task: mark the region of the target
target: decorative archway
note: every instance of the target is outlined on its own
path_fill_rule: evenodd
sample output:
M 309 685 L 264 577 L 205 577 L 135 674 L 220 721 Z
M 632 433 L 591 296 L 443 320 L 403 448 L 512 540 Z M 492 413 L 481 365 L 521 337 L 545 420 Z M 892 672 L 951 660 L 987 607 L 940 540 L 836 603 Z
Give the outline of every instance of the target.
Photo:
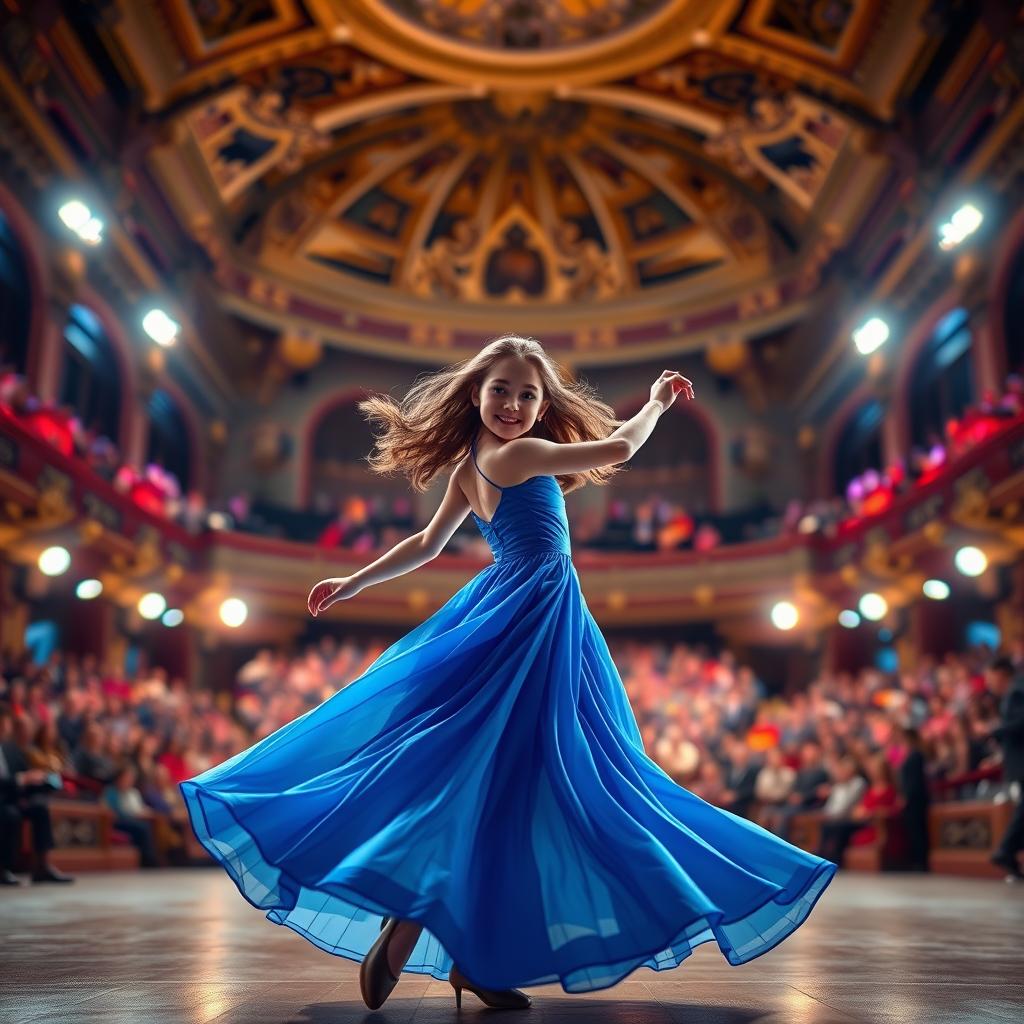
M 146 450 L 146 462 L 156 462 L 176 477 L 183 493 L 191 489 L 192 477 L 192 449 L 190 433 L 186 418 L 176 399 L 168 390 L 157 388 L 151 394 L 147 403 L 148 423 L 148 434 Z
M 30 387 L 37 389 L 38 366 L 45 327 L 44 311 L 49 290 L 49 279 L 42 254 L 42 243 L 37 228 L 10 191 L 0 182 L 0 215 L 9 230 L 10 238 L 21 258 L 27 302 L 27 321 L 24 328 L 24 364 L 21 370 L 27 377 Z
M 694 486 L 680 500 L 691 513 L 718 514 L 722 509 L 721 448 L 717 426 L 705 410 L 678 399 L 664 414 L 659 426 L 630 462 L 627 471 L 613 482 L 612 487 L 621 485 L 632 472 L 637 483 L 651 488 L 664 490 L 665 484 L 660 482 L 659 470 L 666 470 L 683 484 L 685 476 L 677 473 L 680 466 L 700 467 L 689 471 Z M 616 404 L 616 417 L 627 420 L 649 400 L 649 394 L 645 393 L 622 400 Z M 694 495 L 703 492 L 705 501 L 696 501 Z M 676 458 L 680 453 L 685 457 L 681 460 Z
M 121 447 L 123 442 L 123 377 L 119 370 L 114 346 L 95 313 L 90 307 L 76 303 L 70 307 L 63 332 L 64 343 L 59 394 L 60 403 L 74 409 L 85 428 L 105 436 Z
M 962 306 L 959 294 L 954 291 L 943 295 L 933 303 L 906 335 L 894 366 L 895 376 L 891 402 L 893 414 L 887 426 L 892 432 L 892 445 L 890 450 L 905 455 L 911 448 L 913 436 L 911 417 L 911 384 L 919 356 L 932 339 L 943 318 Z
M 883 444 L 884 410 L 879 398 L 869 397 L 862 400 L 846 417 L 836 436 L 830 463 L 832 494 L 843 494 L 849 481 L 869 469 L 881 470 L 885 462 Z
M 311 506 L 314 492 L 315 472 L 317 457 L 317 440 L 325 424 L 336 410 L 352 409 L 360 417 L 367 437 L 372 440 L 368 425 L 356 408 L 357 403 L 373 394 L 370 390 L 363 388 L 354 388 L 334 393 L 325 398 L 314 410 L 306 424 L 301 450 L 301 459 L 298 486 L 298 496 L 300 507 L 307 509 Z M 369 453 L 370 443 L 364 443 L 363 456 Z
M 139 419 L 135 410 L 135 399 L 138 393 L 138 379 L 133 346 L 120 320 L 106 300 L 89 285 L 82 285 L 78 291 L 79 303 L 90 311 L 97 318 L 112 348 L 120 380 L 119 427 L 119 436 L 114 438 L 124 459 L 142 458 L 145 439 L 133 450 L 136 441 L 135 434 Z
M 989 305 L 991 320 L 989 331 L 1000 382 L 1015 368 L 1020 373 L 1024 359 L 1024 274 L 1024 208 L 1011 221 L 1000 242 L 993 263 L 994 269 Z
M 159 389 L 167 393 L 173 401 L 182 420 L 186 435 L 189 466 L 190 490 L 197 490 L 208 497 L 207 490 L 208 481 L 206 468 L 204 440 L 205 436 L 203 419 L 182 387 L 169 376 L 165 374 L 160 381 Z
M 971 329 L 968 322 L 968 312 L 962 307 L 955 307 L 940 319 L 913 361 L 908 383 L 906 408 L 909 418 L 910 439 L 913 445 L 923 448 L 929 446 L 933 439 L 943 439 L 945 423 L 951 418 L 959 416 L 972 400 L 974 379 L 971 358 Z

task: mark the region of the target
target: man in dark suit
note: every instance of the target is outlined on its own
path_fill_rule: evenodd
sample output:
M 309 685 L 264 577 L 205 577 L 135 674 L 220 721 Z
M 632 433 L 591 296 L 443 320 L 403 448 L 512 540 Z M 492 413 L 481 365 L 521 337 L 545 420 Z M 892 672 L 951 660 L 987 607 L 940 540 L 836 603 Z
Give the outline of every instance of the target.
M 1003 745 L 1003 779 L 1009 783 L 1016 783 L 1018 790 L 1016 805 L 1011 821 L 991 858 L 992 862 L 1007 870 L 1007 880 L 1024 880 L 1024 875 L 1017 860 L 1017 854 L 1024 846 L 1024 675 L 1007 656 L 998 656 L 986 669 L 986 681 L 993 693 L 1000 698 L 1001 723 L 991 734 Z
M 20 843 L 23 817 L 30 820 L 32 836 L 32 882 L 73 882 L 74 878 L 59 871 L 48 863 L 47 854 L 54 846 L 48 806 L 44 802 L 23 799 L 34 790 L 38 792 L 45 789 L 47 772 L 42 769 L 31 769 L 19 747 L 11 739 L 13 720 L 10 705 L 0 702 L 0 885 L 17 886 L 22 882 L 11 870 Z
M 722 805 L 731 812 L 749 818 L 751 806 L 755 799 L 755 784 L 761 765 L 754 761 L 752 752 L 743 738 L 726 732 L 723 746 L 726 756 L 724 774 L 726 789 L 723 795 Z

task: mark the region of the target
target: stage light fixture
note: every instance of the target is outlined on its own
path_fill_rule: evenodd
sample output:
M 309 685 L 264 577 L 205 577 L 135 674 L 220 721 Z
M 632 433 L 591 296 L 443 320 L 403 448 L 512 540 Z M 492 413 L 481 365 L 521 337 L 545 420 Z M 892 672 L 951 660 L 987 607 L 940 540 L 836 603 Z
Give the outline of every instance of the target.
M 795 605 L 788 601 L 779 601 L 773 607 L 771 613 L 771 618 L 773 623 L 777 629 L 785 631 L 793 629 L 797 624 L 799 620 L 799 612 Z
M 855 611 L 851 609 L 845 609 L 839 613 L 838 618 L 839 624 L 848 629 L 856 628 L 860 624 L 861 620 L 859 614 Z
M 944 250 L 949 250 L 955 247 L 976 231 L 983 221 L 983 215 L 977 207 L 970 203 L 965 203 L 953 214 L 949 221 L 940 225 L 939 230 L 940 238 L 939 247 Z
M 988 565 L 988 560 L 984 552 L 977 547 L 968 545 L 960 548 L 954 556 L 954 562 L 957 569 L 964 575 L 970 577 L 980 576 L 986 569 Z
M 864 355 L 870 354 L 880 347 L 889 338 L 890 332 L 888 324 L 879 317 L 872 317 L 852 332 L 852 338 L 858 351 Z
M 945 581 L 936 579 L 929 579 L 924 581 L 922 586 L 922 590 L 925 596 L 933 600 L 943 600 L 949 597 L 950 593 L 950 587 Z
M 91 600 L 99 596 L 103 590 L 102 582 L 97 579 L 91 578 L 80 581 L 76 588 L 76 596 L 83 600 Z
M 62 204 L 58 210 L 58 215 L 62 222 L 82 240 L 91 245 L 97 245 L 102 239 L 103 221 L 92 213 L 90 208 L 82 201 L 75 198 Z
M 154 620 L 160 617 L 164 612 L 167 606 L 166 599 L 160 594 L 153 591 L 142 596 L 139 600 L 137 607 L 140 615 L 145 619 L 150 620 Z
M 62 222 L 71 230 L 78 233 L 92 217 L 92 213 L 87 205 L 79 200 L 69 200 L 60 206 L 58 214 Z
M 245 622 L 248 614 L 247 604 L 239 598 L 232 597 L 225 600 L 220 607 L 220 617 L 223 623 L 231 628 L 237 628 Z
M 58 576 L 66 572 L 70 565 L 71 557 L 67 549 L 61 546 L 53 546 L 46 548 L 39 556 L 37 566 L 44 575 L 52 577 Z
M 183 612 L 179 609 L 171 608 L 165 611 L 161 620 L 164 625 L 171 628 L 175 627 L 181 624 L 184 618 Z
M 180 325 L 169 316 L 163 309 L 153 308 L 146 313 L 142 321 L 143 328 L 152 340 L 165 347 L 173 345 L 180 331 Z
M 885 617 L 888 610 L 888 603 L 882 595 L 871 592 L 863 595 L 860 600 L 858 606 L 861 616 L 870 621 L 878 621 Z

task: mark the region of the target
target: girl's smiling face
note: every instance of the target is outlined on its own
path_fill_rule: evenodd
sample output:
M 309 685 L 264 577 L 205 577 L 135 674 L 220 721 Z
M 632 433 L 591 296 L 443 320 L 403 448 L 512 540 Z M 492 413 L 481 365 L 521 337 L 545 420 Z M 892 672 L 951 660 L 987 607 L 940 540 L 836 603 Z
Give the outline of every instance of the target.
M 527 433 L 538 419 L 543 417 L 549 403 L 543 400 L 543 391 L 539 373 L 531 361 L 512 357 L 504 357 L 493 364 L 481 387 L 473 386 L 473 402 L 480 407 L 481 419 L 486 427 L 499 437 L 509 440 Z

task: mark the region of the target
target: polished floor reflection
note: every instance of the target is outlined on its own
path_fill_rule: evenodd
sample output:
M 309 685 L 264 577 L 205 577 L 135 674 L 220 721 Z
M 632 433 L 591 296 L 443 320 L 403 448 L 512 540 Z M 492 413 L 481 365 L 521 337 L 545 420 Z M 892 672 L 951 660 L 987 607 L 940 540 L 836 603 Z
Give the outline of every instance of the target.
M 341 1024 L 363 1021 L 425 1024 L 495 1014 L 466 991 L 460 1015 L 449 984 L 406 974 L 384 1007 L 371 1013 L 359 998 L 356 963 L 324 953 L 287 928 L 272 924 L 243 900 L 222 870 L 211 868 L 148 873 L 80 875 L 74 885 L 0 889 L 0 1023 L 39 1024 Z M 503 1019 L 528 1019 L 540 1024 L 566 1021 L 659 1024 L 818 1024 L 849 1021 L 919 1024 L 1024 1021 L 1024 888 L 996 881 L 896 875 L 875 876 L 841 873 L 803 926 L 780 946 L 743 967 L 730 967 L 713 944 L 704 945 L 676 969 L 658 974 L 642 967 L 617 986 L 595 993 L 568 995 L 556 985 L 528 989 L 534 1005 L 525 1011 L 503 1011 Z

